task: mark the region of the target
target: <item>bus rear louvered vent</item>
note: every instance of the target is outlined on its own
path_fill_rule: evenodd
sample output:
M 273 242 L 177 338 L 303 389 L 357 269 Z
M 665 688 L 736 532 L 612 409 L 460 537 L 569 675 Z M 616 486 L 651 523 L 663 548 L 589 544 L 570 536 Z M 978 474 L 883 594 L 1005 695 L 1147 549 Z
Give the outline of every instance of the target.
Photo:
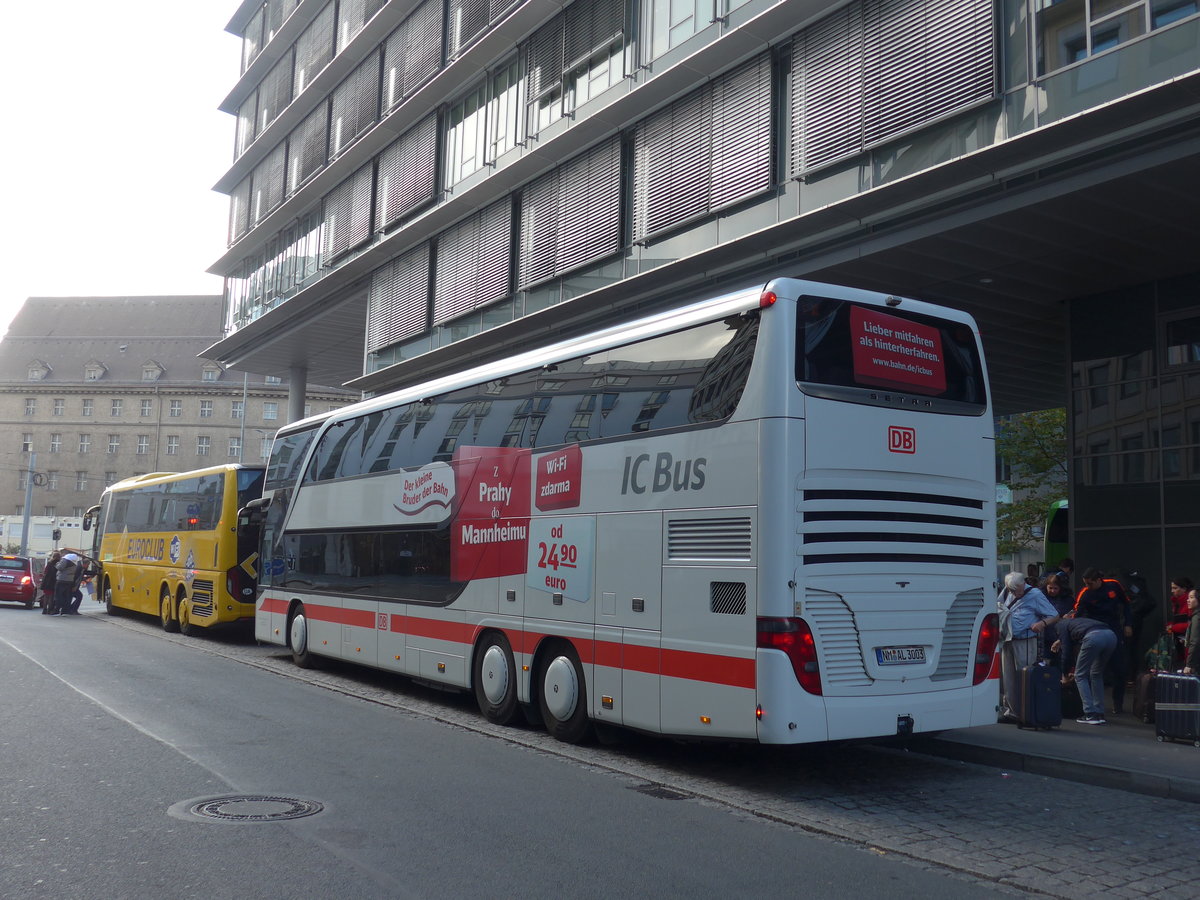
M 728 560 L 749 561 L 751 557 L 751 520 L 747 517 L 728 518 L 673 519 L 668 522 L 668 555 L 671 559 L 708 560 Z
M 919 565 L 984 567 L 986 563 L 984 502 L 977 499 L 919 492 L 839 489 L 809 489 L 802 491 L 802 553 L 804 565 L 914 564 Z
M 858 629 L 853 612 L 841 598 L 835 595 L 809 592 L 806 596 L 804 607 L 805 618 L 814 629 L 820 642 L 821 658 L 821 680 L 830 685 L 861 686 L 873 683 L 865 670 Z
M 742 583 L 712 582 L 710 586 L 710 609 L 712 613 L 722 614 L 741 615 L 746 613 L 747 607 L 746 585 Z
M 969 674 L 970 653 L 974 636 L 974 626 L 976 619 L 984 604 L 984 591 L 980 588 L 958 594 L 947 611 L 942 638 L 942 643 L 937 670 L 931 675 L 931 681 L 965 679 Z
M 192 607 L 193 615 L 200 617 L 210 616 L 214 613 L 213 600 L 214 586 L 212 581 L 204 580 L 194 580 L 192 587 Z

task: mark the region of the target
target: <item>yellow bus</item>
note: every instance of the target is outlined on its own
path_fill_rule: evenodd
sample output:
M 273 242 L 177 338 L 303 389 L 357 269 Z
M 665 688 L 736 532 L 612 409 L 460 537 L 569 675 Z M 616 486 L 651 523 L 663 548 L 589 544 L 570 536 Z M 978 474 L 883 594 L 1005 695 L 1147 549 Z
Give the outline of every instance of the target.
M 253 621 L 255 614 L 257 542 L 254 536 L 238 534 L 238 510 L 262 494 L 265 468 L 231 464 L 182 473 L 154 473 L 123 480 L 106 489 L 97 510 L 92 556 L 101 564 L 100 589 L 109 615 L 123 609 L 158 616 L 165 631 L 193 634 L 200 628 Z

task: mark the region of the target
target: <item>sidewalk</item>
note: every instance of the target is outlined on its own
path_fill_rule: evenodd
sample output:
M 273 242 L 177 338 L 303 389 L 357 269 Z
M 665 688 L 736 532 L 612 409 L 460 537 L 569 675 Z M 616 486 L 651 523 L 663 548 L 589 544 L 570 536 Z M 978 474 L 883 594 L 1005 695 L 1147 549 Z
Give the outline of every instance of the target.
M 1081 725 L 1072 720 L 1064 720 L 1060 728 L 1038 731 L 1005 724 L 942 732 L 935 736 L 914 738 L 909 745 L 911 751 L 1155 796 L 1200 803 L 1200 749 L 1186 742 L 1157 742 L 1154 724 L 1145 724 L 1128 713 L 1108 716 L 1108 726 Z

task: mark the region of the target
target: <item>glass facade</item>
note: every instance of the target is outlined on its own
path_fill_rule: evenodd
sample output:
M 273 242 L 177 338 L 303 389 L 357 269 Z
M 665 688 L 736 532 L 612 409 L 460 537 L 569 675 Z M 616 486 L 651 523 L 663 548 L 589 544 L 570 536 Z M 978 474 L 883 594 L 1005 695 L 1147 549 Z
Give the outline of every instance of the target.
M 1161 600 L 1172 577 L 1200 574 L 1200 273 L 1075 300 L 1069 306 L 1071 379 L 1070 399 L 1073 542 L 1071 553 L 1080 571 L 1090 566 L 1141 574 L 1153 596 Z

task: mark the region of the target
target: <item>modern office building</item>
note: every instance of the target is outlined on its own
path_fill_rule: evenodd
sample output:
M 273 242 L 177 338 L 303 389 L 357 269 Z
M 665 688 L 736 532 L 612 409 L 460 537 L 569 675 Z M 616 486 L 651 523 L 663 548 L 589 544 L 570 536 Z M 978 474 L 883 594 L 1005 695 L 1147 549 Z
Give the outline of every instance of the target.
M 1186 502 L 1200 448 L 1199 353 L 1189 339 L 1200 320 L 1197 201 L 1200 196 L 1200 14 L 1196 0 L 574 0 L 245 0 L 227 27 L 243 38 L 242 70 L 221 107 L 238 121 L 233 163 L 215 188 L 231 196 L 229 250 L 210 269 L 225 277 L 225 334 L 208 352 L 224 365 L 291 378 L 294 408 L 306 379 L 376 392 L 521 346 L 528 334 L 564 334 L 684 295 L 788 274 L 911 295 L 970 310 L 985 334 L 997 414 L 1068 404 L 1072 412 L 1075 555 L 1079 563 L 1138 568 L 1157 586 L 1171 570 L 1200 568 L 1187 554 L 1200 525 L 1200 507 Z M 1142 398 L 1137 414 L 1117 402 L 1129 391 Z
M 110 483 L 138 474 L 183 471 L 229 462 L 259 463 L 266 459 L 274 432 L 285 420 L 289 388 L 280 378 L 227 371 L 213 360 L 198 357 L 220 335 L 221 296 L 194 296 L 29 298 L 0 342 L 0 425 L 8 435 L 0 452 L 0 515 L 9 521 L 26 516 L 78 520 Z M 335 408 L 359 397 L 345 390 L 310 388 L 306 400 L 314 412 Z

